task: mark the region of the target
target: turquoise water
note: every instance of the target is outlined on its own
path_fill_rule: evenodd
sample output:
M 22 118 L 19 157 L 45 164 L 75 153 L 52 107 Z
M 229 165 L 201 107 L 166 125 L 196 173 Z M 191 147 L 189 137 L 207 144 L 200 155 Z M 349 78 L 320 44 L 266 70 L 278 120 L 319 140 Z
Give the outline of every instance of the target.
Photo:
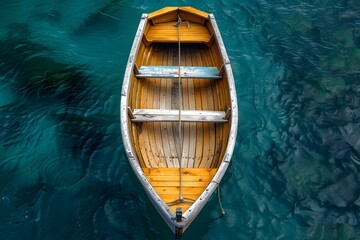
M 169 5 L 190 5 L 205 11 L 214 13 L 230 57 L 236 81 L 239 109 L 239 128 L 237 142 L 231 165 L 221 185 L 222 203 L 226 213 L 222 219 L 216 194 L 208 203 L 202 212 L 186 232 L 183 239 L 360 239 L 360 84 L 360 2 L 356 0 L 254 1 L 153 1 L 147 0 L 123 1 L 111 0 L 51 1 L 37 0 L 19 1 L 0 1 L 0 236 L 2 240 L 19 239 L 172 239 L 172 233 L 159 217 L 137 182 L 129 166 L 123 149 L 119 124 L 119 108 L 121 85 L 127 59 L 141 14 Z

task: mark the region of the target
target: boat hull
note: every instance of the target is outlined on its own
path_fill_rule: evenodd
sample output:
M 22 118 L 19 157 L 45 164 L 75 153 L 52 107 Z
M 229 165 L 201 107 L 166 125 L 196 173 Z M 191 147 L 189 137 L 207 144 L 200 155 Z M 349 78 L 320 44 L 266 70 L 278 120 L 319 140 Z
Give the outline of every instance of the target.
M 120 117 L 123 143 L 130 164 L 134 172 L 154 206 L 165 221 L 176 235 L 181 235 L 196 217 L 218 186 L 230 163 L 236 140 L 238 113 L 234 79 L 229 59 L 217 25 L 214 16 L 189 7 L 170 7 L 148 14 L 143 14 L 134 40 L 125 72 L 121 96 Z M 174 25 L 179 17 L 183 20 L 179 28 Z M 181 217 L 177 220 L 177 211 L 181 207 Z M 173 70 L 180 66 L 178 74 Z

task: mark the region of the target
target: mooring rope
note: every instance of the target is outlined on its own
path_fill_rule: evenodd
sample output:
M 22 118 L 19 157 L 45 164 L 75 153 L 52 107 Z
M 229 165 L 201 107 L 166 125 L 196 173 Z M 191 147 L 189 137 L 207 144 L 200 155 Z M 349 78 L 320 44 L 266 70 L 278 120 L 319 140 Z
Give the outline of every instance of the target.
M 181 58 L 181 49 L 180 32 L 181 24 L 182 20 L 178 14 L 178 20 L 177 24 L 178 30 L 178 92 L 179 112 L 179 120 L 178 124 L 179 138 L 179 147 L 178 156 L 180 176 L 179 182 L 180 180 L 180 185 L 179 200 L 183 202 L 182 189 L 182 158 L 183 146 L 182 133 L 181 118 L 182 98 L 182 91 L 181 70 L 181 62 L 180 64 Z
M 225 215 L 225 211 L 222 205 L 221 196 L 220 189 L 220 185 L 218 181 L 212 180 L 211 182 L 215 183 L 216 185 L 217 183 L 217 189 L 218 193 L 217 196 L 218 194 L 218 199 L 221 211 L 221 215 L 218 217 L 221 217 Z
M 177 200 L 167 203 L 167 205 L 171 206 L 183 202 L 194 202 L 194 200 L 193 199 L 185 198 L 182 196 L 182 159 L 183 145 L 182 132 L 182 128 L 181 124 L 182 124 L 181 118 L 182 100 L 182 91 L 181 70 L 181 46 L 180 31 L 181 23 L 184 23 L 183 22 L 178 14 L 178 22 L 174 25 L 178 27 L 178 84 L 179 90 L 178 88 L 179 116 L 179 122 L 178 120 L 179 128 L 178 127 L 179 135 L 179 144 L 178 153 L 179 169 L 180 173 L 179 175 L 180 187 L 179 196 Z M 183 21 L 187 23 L 188 28 L 190 28 L 190 23 L 187 21 Z
M 225 211 L 222 205 L 220 191 L 219 183 L 218 185 L 218 199 L 221 211 L 221 216 L 225 215 Z

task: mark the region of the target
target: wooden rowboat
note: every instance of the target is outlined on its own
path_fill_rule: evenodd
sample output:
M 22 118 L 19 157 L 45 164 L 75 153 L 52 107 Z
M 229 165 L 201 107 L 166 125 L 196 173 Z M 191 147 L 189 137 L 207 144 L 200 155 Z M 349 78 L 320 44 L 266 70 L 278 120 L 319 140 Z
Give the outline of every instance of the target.
M 166 7 L 149 14 L 143 14 L 132 47 L 124 76 L 121 100 L 121 126 L 123 143 L 130 165 L 152 203 L 167 224 L 179 238 L 199 213 L 218 186 L 229 165 L 235 145 L 238 118 L 237 103 L 234 80 L 228 56 L 213 14 L 209 14 L 190 7 Z

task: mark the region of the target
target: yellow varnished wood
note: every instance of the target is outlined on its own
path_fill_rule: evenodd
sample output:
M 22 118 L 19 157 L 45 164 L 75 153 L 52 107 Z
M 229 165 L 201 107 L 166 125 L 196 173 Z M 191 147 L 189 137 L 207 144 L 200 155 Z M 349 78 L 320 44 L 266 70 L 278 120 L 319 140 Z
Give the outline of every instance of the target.
M 215 151 L 215 139 L 216 135 L 215 128 L 215 123 L 207 123 L 208 127 L 207 129 L 206 129 L 209 135 L 209 143 L 206 148 L 204 152 L 205 159 L 203 159 L 207 161 L 201 166 L 211 166 L 212 163 L 214 159 Z M 212 85 L 215 81 L 205 81 L 206 91 L 206 97 L 205 101 L 209 104 L 207 105 L 208 109 L 216 109 L 214 102 L 217 98 L 216 94 L 214 97 L 212 89 Z M 207 66 L 213 66 L 213 64 L 212 60 L 204 51 L 200 51 L 202 65 Z
M 176 192 L 174 193 L 179 193 L 179 190 L 180 184 L 177 180 L 177 182 L 173 181 L 157 181 L 150 179 L 150 181 L 153 187 L 164 187 L 165 188 L 172 187 L 176 188 Z M 194 188 L 198 189 L 199 188 L 203 188 L 207 186 L 209 184 L 201 181 L 199 182 L 194 181 L 194 182 L 185 181 L 183 182 L 182 183 L 182 187 L 187 188 Z M 180 178 L 178 177 L 180 176 L 175 176 L 176 179 Z M 201 192 L 203 191 L 201 190 L 200 190 Z M 160 188 L 156 188 L 158 189 Z
M 207 21 L 206 24 L 207 28 L 212 36 L 215 34 L 213 29 L 212 29 L 210 21 Z
M 148 14 L 148 18 L 153 25 L 155 25 L 161 23 L 172 21 L 176 21 L 178 19 L 178 15 L 180 16 L 183 21 L 189 21 L 197 23 L 203 24 L 204 22 L 208 17 L 208 13 L 201 11 L 191 7 L 166 7 L 164 8 Z
M 179 181 L 179 170 L 177 170 L 177 174 L 169 175 L 149 175 L 148 180 L 149 178 L 149 181 L 168 182 L 172 182 L 177 184 L 173 185 L 174 186 L 180 186 L 178 185 Z M 210 174 L 206 175 L 194 175 L 188 174 L 183 180 L 183 182 L 206 182 L 210 181 L 213 175 Z
M 182 133 L 183 137 L 182 142 L 183 142 L 182 157 L 182 167 L 187 167 L 187 166 L 189 159 L 189 147 L 190 141 L 189 134 L 190 136 L 189 128 L 190 124 L 188 123 L 182 123 Z M 182 79 L 182 109 L 189 109 L 189 101 L 188 94 L 189 96 L 188 90 L 189 92 L 188 85 L 188 80 L 189 79 L 186 78 Z M 187 62 L 186 61 L 186 57 L 188 53 L 189 49 L 187 48 L 188 49 L 184 49 L 183 54 L 181 60 L 181 64 L 182 66 L 186 66 Z
M 155 190 L 163 200 L 164 202 L 169 203 L 174 201 L 178 199 L 180 190 L 180 186 L 179 169 L 175 168 L 157 168 L 153 169 L 147 168 L 142 168 L 145 174 L 150 183 L 154 188 Z M 182 196 L 185 198 L 196 200 L 205 190 L 208 185 L 216 173 L 217 169 L 197 168 L 182 168 Z M 179 203 L 170 207 L 175 213 L 176 207 L 182 207 L 184 212 L 190 207 L 192 203 Z
M 142 128 L 142 132 L 144 136 L 144 140 L 147 144 L 146 153 L 148 156 L 152 167 L 156 167 L 160 165 L 159 157 L 159 153 L 157 151 L 157 147 L 155 141 L 155 139 L 153 123 L 143 123 L 141 127 Z M 150 101 L 152 102 L 153 95 L 152 93 L 153 89 L 153 85 L 154 84 L 150 83 L 148 84 L 149 88 L 148 89 L 146 102 L 149 103 Z M 148 105 L 150 104 L 145 104 Z
M 195 167 L 205 167 L 204 161 L 205 162 L 204 158 L 206 158 L 206 154 L 203 153 L 208 146 L 208 138 L 209 138 L 207 130 L 208 124 L 206 123 L 197 123 L 196 146 L 196 152 Z M 196 110 L 206 110 L 210 109 L 206 106 L 208 105 L 206 97 L 206 86 L 205 79 L 199 79 L 195 81 L 196 101 Z M 201 60 L 201 56 L 200 54 L 201 50 L 196 49 L 193 53 L 193 64 L 196 66 L 202 66 L 203 64 Z
M 222 135 L 223 125 L 221 124 L 215 124 L 214 128 L 214 149 L 213 158 L 211 162 L 211 167 L 218 167 L 218 163 L 219 163 L 222 144 Z M 211 92 L 212 90 L 214 108 L 217 109 L 223 109 L 221 106 L 221 102 L 220 98 L 221 92 L 218 91 L 218 84 L 211 82 Z M 211 51 L 210 53 L 211 57 L 205 56 L 204 57 L 208 63 L 206 63 L 212 66 L 218 66 L 221 64 L 215 60 Z
M 172 22 L 169 22 L 157 24 L 155 26 L 151 26 L 149 30 L 146 35 L 147 40 L 153 42 L 178 42 L 178 28 L 173 24 L 176 24 L 176 20 Z M 187 27 L 187 24 L 183 23 L 180 28 L 181 36 L 181 42 L 196 43 L 202 43 L 210 41 L 211 36 L 206 26 L 200 24 L 194 23 L 190 23 L 190 28 Z
M 195 160 L 196 142 L 196 123 L 189 123 L 188 128 L 189 126 L 188 132 L 189 130 L 189 148 L 188 153 L 189 157 L 187 162 L 187 166 L 184 166 L 190 168 L 194 167 Z M 196 108 L 195 102 L 194 83 L 194 79 L 188 79 L 187 82 L 188 94 L 187 99 L 188 97 L 188 109 L 191 110 L 195 110 Z M 186 54 L 186 65 L 189 66 L 193 66 L 192 59 L 192 53 L 191 49 L 189 49 Z
M 179 8 L 180 7 L 165 7 L 163 8 L 158 10 L 154 12 L 148 14 L 148 19 L 151 20 L 155 18 L 158 18 L 162 16 L 172 15 L 174 13 L 178 14 L 177 13 L 177 12 Z
M 183 7 L 179 7 L 180 11 L 180 12 L 189 13 L 193 15 L 194 16 L 205 18 L 209 18 L 208 17 L 209 14 L 200 10 L 199 10 L 192 7 L 187 6 Z M 188 20 L 187 18 L 186 20 Z
M 168 6 L 151 13 L 148 14 L 148 19 L 154 19 L 154 18 L 162 16 L 171 14 L 174 12 L 181 12 L 191 14 L 194 16 L 205 18 L 207 18 L 209 14 L 205 12 L 194 8 L 189 6 L 173 7 L 175 6 Z
M 171 123 L 164 122 L 160 122 L 160 129 L 165 158 L 165 160 L 167 164 L 167 166 L 173 166 L 173 158 L 171 150 L 171 146 L 172 138 L 169 138 L 169 133 L 168 129 L 169 125 L 171 128 Z M 169 79 L 161 79 L 160 90 L 160 94 L 159 99 L 160 97 L 159 108 L 162 109 L 168 109 L 168 105 L 171 104 L 171 98 L 169 97 L 168 88 L 167 84 L 168 86 Z M 168 49 L 164 51 L 163 63 L 167 65 L 171 64 L 171 60 L 169 60 L 169 49 Z
M 178 187 L 169 186 L 169 187 L 164 186 L 156 187 L 154 185 L 155 190 L 160 194 L 178 194 L 180 191 L 180 187 L 176 186 Z M 199 195 L 205 190 L 204 187 L 198 187 L 194 186 L 196 187 L 182 187 L 182 191 L 185 193 L 190 193 L 195 195 Z
M 169 203 L 173 201 L 178 198 L 178 194 L 159 194 L 159 195 L 163 200 L 164 202 Z M 197 194 L 183 194 L 183 197 L 189 199 L 195 200 L 200 196 Z M 181 204 L 178 204 L 177 207 L 182 206 Z M 191 205 L 191 204 L 192 203 L 188 204 Z M 175 208 L 174 211 L 175 213 Z
M 144 123 L 138 124 L 132 124 L 134 142 L 138 145 L 135 149 L 141 162 L 142 166 L 155 168 L 162 167 L 179 168 L 179 163 L 176 149 L 179 144 L 178 123 L 165 122 L 151 123 Z M 205 168 L 217 167 L 225 151 L 228 132 L 228 123 L 216 124 L 218 123 L 182 123 L 183 143 L 183 167 L 196 168 L 200 167 Z M 134 84 L 133 94 L 131 97 L 131 104 L 133 108 L 154 109 L 178 109 L 178 86 L 177 79 L 161 79 L 157 78 L 147 79 L 139 79 L 133 78 Z M 184 79 L 182 84 L 183 96 L 183 109 L 192 110 L 211 110 L 224 111 L 229 104 L 229 99 L 225 94 L 228 89 L 226 79 L 213 81 L 202 79 Z M 149 65 L 178 66 L 178 48 L 177 44 L 170 44 L 154 43 L 150 45 L 140 48 L 143 53 L 142 58 L 138 57 L 136 61 L 139 66 Z M 217 48 L 213 46 L 210 48 L 203 44 L 187 44 L 183 43 L 181 50 L 181 65 L 192 66 L 219 66 L 219 53 L 213 53 Z
M 215 174 L 217 170 L 216 168 L 207 169 L 209 168 L 183 168 L 182 171 L 183 176 L 208 176 L 215 175 Z M 175 175 L 179 175 L 179 169 L 177 168 L 143 168 L 143 173 L 144 171 L 145 175 L 149 175 L 156 176 L 154 175 L 164 176 Z
M 139 129 L 138 127 L 131 124 L 130 128 L 133 134 L 131 138 L 134 143 L 134 148 L 141 166 L 151 167 L 149 159 L 146 152 L 146 141 L 143 141 L 142 135 L 141 128 Z M 135 85 L 130 85 L 130 90 L 129 105 L 131 109 L 140 108 L 141 106 L 141 97 L 142 83 L 143 82 L 139 81 L 133 74 L 131 83 Z M 148 55 L 152 48 L 146 48 L 142 42 L 139 48 L 138 56 L 135 62 L 136 65 L 142 65 L 145 61 L 146 56 Z
M 143 155 L 150 164 L 151 167 L 156 167 L 159 163 L 159 159 L 157 155 L 156 149 L 156 145 L 154 144 L 153 123 L 145 123 L 138 126 L 139 130 L 139 137 L 141 149 Z M 142 86 L 140 96 L 138 96 L 140 99 L 140 104 L 141 108 L 147 108 L 150 106 L 149 101 L 152 105 L 152 101 L 153 93 L 152 95 L 153 88 L 153 84 L 148 80 L 146 81 L 142 81 Z M 151 47 L 150 52 L 149 50 L 149 55 L 145 56 L 144 55 L 143 64 L 154 64 L 157 60 L 149 57 L 157 51 L 155 47 Z
M 191 145 L 192 143 L 192 137 L 190 137 L 191 133 L 191 124 L 193 123 L 183 123 L 183 132 L 184 136 L 183 145 L 183 156 L 182 167 L 191 167 L 193 166 L 189 166 L 189 162 L 193 162 L 193 153 L 190 151 L 192 147 Z M 190 94 L 192 90 L 193 92 L 193 84 L 192 86 L 193 79 L 189 78 L 184 78 L 182 82 L 183 90 L 183 109 L 187 110 L 191 109 L 191 103 Z M 185 49 L 181 64 L 185 66 L 191 66 L 191 62 L 189 62 L 189 60 L 191 61 L 191 53 L 189 48 Z
M 179 166 L 178 164 L 176 148 L 176 144 L 173 129 L 174 123 L 172 123 L 168 122 L 167 124 L 166 122 L 166 129 L 168 136 L 169 141 L 170 153 L 169 157 L 171 161 L 176 161 L 172 164 L 177 167 Z M 172 100 L 173 82 L 171 81 L 167 81 L 166 86 L 166 109 L 172 109 Z M 174 54 L 177 50 L 174 48 L 168 48 L 167 53 L 168 53 L 167 58 L 167 65 L 172 66 L 174 65 Z
M 161 131 L 161 123 L 153 123 L 152 126 L 153 126 L 154 140 L 156 147 L 157 156 L 159 157 L 159 161 L 158 166 L 164 167 L 166 166 L 171 167 L 173 166 L 167 164 L 165 165 L 166 160 L 164 150 L 163 140 L 164 141 L 166 140 L 162 138 Z M 151 80 L 154 87 L 152 92 L 153 96 L 152 104 L 148 103 L 151 104 L 152 108 L 157 109 L 161 108 L 160 107 L 161 78 L 155 78 Z M 159 51 L 157 51 L 157 56 L 153 59 L 156 59 L 156 64 L 154 65 L 163 65 L 165 53 L 166 52 L 159 49 Z

